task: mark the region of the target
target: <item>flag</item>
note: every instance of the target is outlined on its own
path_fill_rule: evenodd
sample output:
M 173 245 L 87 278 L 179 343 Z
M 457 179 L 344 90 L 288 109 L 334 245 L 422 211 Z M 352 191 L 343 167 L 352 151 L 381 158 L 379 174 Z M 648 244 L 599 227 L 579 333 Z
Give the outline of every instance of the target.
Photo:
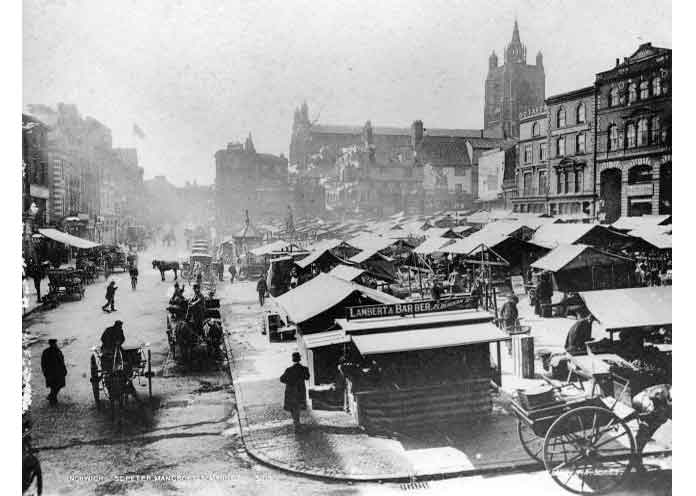
M 145 134 L 141 128 L 136 124 L 134 122 L 133 127 L 133 134 L 137 137 L 141 139 L 143 139 L 145 138 Z

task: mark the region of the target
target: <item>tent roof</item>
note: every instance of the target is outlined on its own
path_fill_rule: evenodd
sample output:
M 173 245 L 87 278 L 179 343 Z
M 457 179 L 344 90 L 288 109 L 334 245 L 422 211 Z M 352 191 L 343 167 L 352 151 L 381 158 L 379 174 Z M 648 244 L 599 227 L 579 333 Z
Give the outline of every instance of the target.
M 352 266 L 344 264 L 340 264 L 329 271 L 329 275 L 351 282 L 366 272 L 365 270 L 359 267 Z
M 672 215 L 644 215 L 642 216 L 628 217 L 626 216 L 620 217 L 617 221 L 612 224 L 612 227 L 619 230 L 629 231 L 646 228 L 651 228 L 654 226 L 659 226 L 669 224 L 671 224 Z
M 359 263 L 366 261 L 374 256 L 378 256 L 379 258 L 387 260 L 391 260 L 390 258 L 383 255 L 379 253 L 379 249 L 374 248 L 370 249 L 367 249 L 360 252 L 349 259 L 350 262 Z
M 85 239 L 71 235 L 67 233 L 52 228 L 38 229 L 40 234 L 55 241 L 81 249 L 88 249 L 97 247 L 102 245 Z
M 555 272 L 562 270 L 594 265 L 600 266 L 618 262 L 631 263 L 632 259 L 603 251 L 587 245 L 579 244 L 566 244 L 558 246 L 532 264 L 531 267 L 548 271 Z
M 491 323 L 474 324 L 442 327 L 359 335 L 351 335 L 351 338 L 362 355 L 370 355 L 441 348 L 509 340 L 509 336 Z
M 643 240 L 647 243 L 658 249 L 672 249 L 672 235 L 666 233 L 656 228 L 630 231 L 628 234 Z
M 579 294 L 590 312 L 607 330 L 614 329 L 649 326 L 672 325 L 672 286 L 647 287 L 580 292 Z
M 323 273 L 316 277 L 285 293 L 276 299 L 276 303 L 282 307 L 293 322 L 299 324 L 335 306 L 355 292 L 359 293 L 380 303 L 398 303 L 403 301 L 379 291 Z
M 456 239 L 437 237 L 428 237 L 425 241 L 415 248 L 414 252 L 420 254 L 429 254 L 434 253 L 440 251 L 444 247 L 452 244 L 456 242 Z
M 492 232 L 486 232 L 483 230 L 474 233 L 467 237 L 456 241 L 452 244 L 444 247 L 439 250 L 446 253 L 461 254 L 469 254 L 481 245 L 493 248 L 498 244 L 508 238 L 509 236 L 494 231 Z
M 545 224 L 539 227 L 530 241 L 535 244 L 550 248 L 563 244 L 573 244 L 577 242 L 584 236 L 593 230 L 601 230 L 605 232 L 610 236 L 619 237 L 623 235 L 598 224 L 579 223 L 573 224 L 565 224 L 555 223 L 553 224 Z
M 398 240 L 369 233 L 365 233 L 350 239 L 347 243 L 363 251 L 370 250 L 379 251 L 385 249 L 398 242 Z
M 313 251 L 305 257 L 301 259 L 296 261 L 295 264 L 301 268 L 304 269 L 314 263 L 318 260 L 325 255 L 340 262 L 340 258 L 336 257 L 327 249 Z

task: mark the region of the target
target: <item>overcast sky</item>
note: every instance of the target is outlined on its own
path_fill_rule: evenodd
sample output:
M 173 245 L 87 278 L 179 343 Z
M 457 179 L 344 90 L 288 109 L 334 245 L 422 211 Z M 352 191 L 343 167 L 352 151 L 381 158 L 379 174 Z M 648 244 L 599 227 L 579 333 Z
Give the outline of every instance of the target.
M 276 1 L 140 0 L 23 0 L 24 19 L 23 46 L 24 103 L 76 103 L 83 115 L 93 116 L 112 129 L 115 146 L 134 146 L 133 123 L 137 123 L 147 136 L 136 143 L 146 178 L 163 173 L 176 185 L 195 178 L 200 184 L 214 181 L 214 152 L 252 132 L 257 151 L 287 155 L 294 109 L 306 98 L 311 116 L 324 123 L 361 124 L 370 119 L 374 125 L 409 126 L 413 120 L 422 119 L 427 127 L 480 128 L 483 123 L 484 83 L 489 55 L 494 48 L 500 59 L 517 17 L 530 64 L 540 49 L 544 55 L 547 96 L 592 84 L 594 73 L 611 67 L 616 57 L 629 56 L 643 41 L 671 48 L 671 3 L 664 0 L 482 0 Z

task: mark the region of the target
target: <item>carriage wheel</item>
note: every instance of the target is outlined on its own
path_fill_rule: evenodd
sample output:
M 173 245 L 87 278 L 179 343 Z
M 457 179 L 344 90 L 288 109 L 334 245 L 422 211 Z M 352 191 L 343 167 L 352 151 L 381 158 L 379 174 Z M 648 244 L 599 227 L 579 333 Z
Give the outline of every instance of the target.
M 576 494 L 605 493 L 621 485 L 632 468 L 636 453 L 635 440 L 629 427 L 611 411 L 607 408 L 592 406 L 586 406 L 571 410 L 563 414 L 552 424 L 547 433 L 544 444 L 544 466 L 555 482 L 565 489 Z
M 90 381 L 92 385 L 92 389 L 95 402 L 97 409 L 101 408 L 100 407 L 100 391 L 99 376 L 98 367 L 96 362 L 96 358 L 92 355 L 90 363 Z
M 519 439 L 524 450 L 531 458 L 540 463 L 544 463 L 543 456 L 544 442 L 544 438 L 537 436 L 528 424 L 518 419 L 517 426 L 517 431 Z

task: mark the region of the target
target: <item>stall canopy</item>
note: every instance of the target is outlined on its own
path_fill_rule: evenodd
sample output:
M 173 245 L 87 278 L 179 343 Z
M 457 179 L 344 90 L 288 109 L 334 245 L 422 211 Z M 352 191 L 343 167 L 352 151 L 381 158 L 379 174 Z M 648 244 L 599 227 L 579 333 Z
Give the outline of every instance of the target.
M 41 235 L 58 242 L 81 249 L 91 249 L 100 246 L 100 244 L 78 237 L 69 234 L 55 229 L 46 228 L 38 230 Z
M 615 222 L 611 226 L 615 229 L 623 231 L 629 231 L 646 229 L 650 229 L 656 226 L 664 226 L 672 223 L 672 215 L 643 215 L 645 216 L 621 217 Z
M 602 251 L 590 246 L 579 244 L 573 245 L 560 245 L 538 260 L 531 265 L 532 268 L 557 272 L 564 270 L 569 270 L 588 267 L 605 266 L 609 266 L 613 264 L 629 264 L 634 261 L 629 258 Z
M 608 330 L 648 326 L 672 325 L 672 286 L 647 287 L 607 290 L 580 292 L 579 294 L 591 314 Z
M 482 323 L 457 326 L 452 326 L 391 332 L 357 335 L 351 335 L 351 338 L 362 355 L 372 355 L 451 347 L 510 340 L 509 336 L 491 323 Z
M 538 228 L 532 237 L 530 241 L 537 245 L 549 248 L 554 248 L 559 245 L 582 244 L 618 250 L 626 248 L 635 242 L 634 238 L 597 224 L 545 224 Z
M 456 241 L 454 239 L 439 237 L 429 237 L 414 250 L 415 253 L 420 254 L 431 254 L 440 251 L 444 247 L 452 244 Z
M 329 273 L 329 275 L 342 279 L 346 281 L 352 282 L 366 272 L 365 270 L 359 267 L 352 266 L 344 264 L 340 264 L 332 269 Z
M 277 304 L 281 306 L 292 322 L 300 324 L 339 304 L 355 293 L 359 294 L 378 303 L 400 303 L 402 300 L 377 290 L 343 280 L 325 273 L 321 273 L 316 277 L 282 295 L 275 300 Z
M 305 347 L 309 349 L 314 349 L 336 344 L 346 343 L 350 341 L 350 337 L 346 335 L 344 331 L 340 330 L 332 331 L 321 332 L 313 334 L 303 335 Z
M 332 254 L 329 250 L 325 249 L 323 250 L 319 250 L 312 252 L 305 257 L 295 262 L 301 269 L 305 269 L 314 263 L 321 263 L 336 264 L 341 263 L 340 259 Z
M 672 250 L 672 235 L 666 233 L 659 229 L 643 229 L 641 230 L 635 230 L 628 233 L 631 236 L 639 238 L 649 245 L 652 248 L 659 250 Z

